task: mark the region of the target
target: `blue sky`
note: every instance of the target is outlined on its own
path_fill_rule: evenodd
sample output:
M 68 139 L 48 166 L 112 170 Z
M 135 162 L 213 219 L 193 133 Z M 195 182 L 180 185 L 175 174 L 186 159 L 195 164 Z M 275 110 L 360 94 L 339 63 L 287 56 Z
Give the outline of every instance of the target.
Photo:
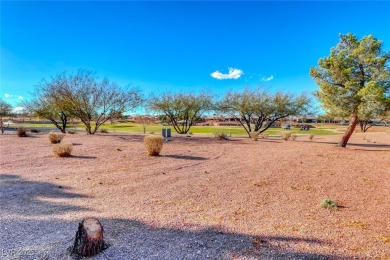
M 55 1 L 39 2 L 30 1 L 24 2 L 1 1 L 1 69 L 0 90 L 1 98 L 16 106 L 19 100 L 28 98 L 38 81 L 64 71 L 70 72 L 82 68 L 94 70 L 100 76 L 115 81 L 124 86 L 128 85 L 142 89 L 144 93 L 171 91 L 208 91 L 216 95 L 222 94 L 227 90 L 239 90 L 244 88 L 261 86 L 275 91 L 282 90 L 296 93 L 313 91 L 318 88 L 309 76 L 310 66 L 316 66 L 319 58 L 329 55 L 330 49 L 338 43 L 338 34 L 351 32 L 360 37 L 371 34 L 384 42 L 384 50 L 390 51 L 390 2 L 353 1 L 301 2 L 296 1 L 222 2 L 190 2 L 186 1 L 160 2 L 101 2 L 83 1 L 59 2 Z

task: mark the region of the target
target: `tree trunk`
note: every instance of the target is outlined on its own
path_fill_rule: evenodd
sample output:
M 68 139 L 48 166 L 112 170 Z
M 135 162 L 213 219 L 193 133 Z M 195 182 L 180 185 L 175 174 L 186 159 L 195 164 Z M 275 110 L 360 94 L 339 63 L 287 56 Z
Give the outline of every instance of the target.
M 364 123 L 360 121 L 359 122 L 361 132 L 365 132 L 364 129 Z
M 0 120 L 0 126 L 1 134 L 5 134 L 4 133 L 3 121 L 1 118 Z
M 72 252 L 80 256 L 86 257 L 95 255 L 102 251 L 106 248 L 103 238 L 103 227 L 98 219 L 94 218 L 85 218 L 79 225 L 78 231 L 77 231 L 73 248 Z
M 338 144 L 337 146 L 340 147 L 346 147 L 347 144 L 349 139 L 353 133 L 357 124 L 358 124 L 358 116 L 355 114 L 353 114 L 350 122 L 348 127 L 345 132 Z

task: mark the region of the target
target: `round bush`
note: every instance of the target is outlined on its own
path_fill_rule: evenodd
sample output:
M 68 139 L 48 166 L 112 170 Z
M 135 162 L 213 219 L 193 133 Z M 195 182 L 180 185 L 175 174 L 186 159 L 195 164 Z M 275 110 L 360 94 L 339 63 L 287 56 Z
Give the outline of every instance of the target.
M 149 135 L 144 138 L 144 144 L 147 150 L 149 155 L 154 156 L 158 156 L 160 153 L 162 149 L 163 145 L 163 140 L 162 136 L 157 136 Z
M 48 137 L 50 142 L 54 144 L 59 143 L 61 142 L 64 137 L 64 134 L 54 133 L 49 133 Z
M 52 150 L 56 157 L 66 157 L 71 155 L 72 149 L 72 144 L 70 143 L 59 143 L 61 144 L 57 144 L 52 147 Z

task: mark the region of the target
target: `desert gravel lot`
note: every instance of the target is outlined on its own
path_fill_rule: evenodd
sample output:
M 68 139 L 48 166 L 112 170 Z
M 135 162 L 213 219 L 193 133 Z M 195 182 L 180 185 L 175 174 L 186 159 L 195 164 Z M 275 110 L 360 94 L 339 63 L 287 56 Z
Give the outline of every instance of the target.
M 353 134 L 347 149 L 335 147 L 338 136 L 317 136 L 311 142 L 304 134 L 295 141 L 284 141 L 276 138 L 254 141 L 244 138 L 233 138 L 228 141 L 219 141 L 209 137 L 174 137 L 171 142 L 164 144 L 161 157 L 146 156 L 142 135 L 122 134 L 98 134 L 90 137 L 82 133 L 66 136 L 63 141 L 73 143 L 73 157 L 55 158 L 46 134 L 34 134 L 24 139 L 8 132 L 0 138 L 1 145 L 0 172 L 0 259 L 71 259 L 67 249 L 72 245 L 79 222 L 86 216 L 93 216 L 100 219 L 105 229 L 105 239 L 111 246 L 95 259 L 333 259 L 390 259 L 390 133 Z M 329 211 L 318 206 L 326 196 L 336 200 L 342 207 L 337 211 Z

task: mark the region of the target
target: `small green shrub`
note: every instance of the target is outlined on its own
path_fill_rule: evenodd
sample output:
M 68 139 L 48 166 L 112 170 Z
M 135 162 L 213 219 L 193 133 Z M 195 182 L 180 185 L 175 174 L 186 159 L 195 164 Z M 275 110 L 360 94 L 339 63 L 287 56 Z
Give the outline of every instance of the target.
M 314 137 L 314 134 L 309 134 L 308 136 L 309 140 L 311 140 L 312 141 Z
M 281 135 L 282 139 L 286 141 L 291 137 L 291 133 L 289 132 L 282 132 Z
M 109 133 L 108 129 L 104 128 L 102 128 L 98 131 L 100 131 L 100 133 Z
M 64 138 L 64 134 L 60 133 L 62 134 L 58 133 L 51 133 L 53 132 L 49 133 L 48 137 L 50 142 L 54 144 L 60 143 L 63 139 Z
M 224 132 L 217 132 L 219 133 L 215 133 L 215 138 L 219 140 L 229 140 L 228 134 Z
M 329 198 L 326 198 L 322 200 L 320 204 L 321 207 L 324 208 L 333 210 L 337 210 L 338 208 L 338 207 L 337 203 L 333 200 Z
M 158 156 L 160 153 L 162 149 L 163 145 L 163 140 L 162 136 L 158 136 L 148 135 L 150 136 L 145 136 L 144 140 L 144 144 L 147 150 L 149 155 L 154 156 Z
M 59 143 L 61 144 L 57 144 L 52 147 L 52 150 L 56 157 L 66 157 L 71 155 L 72 149 L 72 144 L 70 143 Z
M 291 137 L 292 140 L 294 141 L 297 137 L 297 135 L 296 134 L 292 134 Z
M 20 137 L 25 137 L 29 136 L 27 134 L 27 130 L 22 126 L 21 126 L 17 128 L 17 136 Z

